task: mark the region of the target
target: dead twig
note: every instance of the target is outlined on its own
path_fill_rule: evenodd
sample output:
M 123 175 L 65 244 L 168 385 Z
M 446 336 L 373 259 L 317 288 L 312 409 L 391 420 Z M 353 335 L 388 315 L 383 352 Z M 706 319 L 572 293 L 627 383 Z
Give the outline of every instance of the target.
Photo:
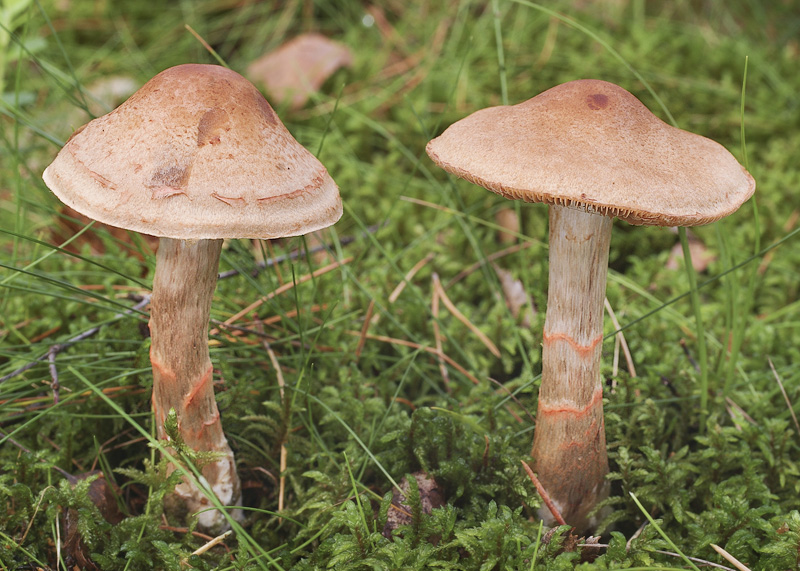
M 720 555 L 740 571 L 750 571 L 750 569 L 729 553 L 724 549 L 715 544 L 711 543 L 710 546 Z
M 434 255 L 433 253 L 429 252 L 426 256 L 419 260 L 405 275 L 399 284 L 394 289 L 389 296 L 388 299 L 389 304 L 395 303 L 404 289 L 411 281 L 416 274 L 429 262 L 433 259 Z
M 189 528 L 185 527 L 179 527 L 171 526 L 166 523 L 166 517 L 163 518 L 164 523 L 159 528 L 159 529 L 176 533 L 185 533 L 189 532 Z M 191 534 L 195 537 L 205 540 L 207 545 L 217 539 L 198 531 L 192 531 Z M 221 544 L 230 555 L 231 552 L 227 545 L 220 540 L 213 544 L 209 548 L 219 544 Z M 205 546 L 201 546 L 201 549 Z M 206 550 L 202 552 L 208 551 Z
M 449 375 L 443 357 L 443 346 L 441 333 L 438 320 L 439 312 L 440 287 L 436 287 L 439 282 L 438 275 L 434 272 L 432 280 L 434 284 L 431 302 L 431 310 L 433 319 L 432 323 L 439 367 L 445 387 L 450 391 L 449 384 Z
M 677 558 L 685 558 L 694 563 L 698 563 L 702 565 L 707 567 L 711 567 L 717 569 L 721 569 L 724 571 L 735 571 L 735 570 L 723 565 L 715 563 L 709 561 L 694 557 L 688 556 L 673 552 L 662 550 L 653 550 L 653 552 Z
M 434 289 L 443 303 L 451 313 L 457 319 L 476 335 L 479 339 L 495 357 L 500 358 L 501 356 L 500 351 L 493 342 L 461 313 L 447 295 L 439 280 L 438 275 L 434 273 L 433 278 Z
M 286 447 L 287 433 L 285 428 L 281 439 L 280 454 L 279 481 L 278 512 L 282 512 L 284 508 L 285 488 L 286 477 L 285 473 L 287 465 L 287 449 Z M 283 374 L 275 353 L 266 339 L 262 339 L 262 344 L 268 355 L 271 363 L 276 372 L 276 374 L 281 402 L 284 407 L 284 411 L 288 409 L 284 391 L 285 385 Z M 263 334 L 263 326 L 256 316 L 255 324 Z
M 481 382 L 465 368 L 459 364 L 447 355 L 438 351 L 434 348 L 426 346 L 406 340 L 384 336 L 367 334 L 365 338 L 369 339 L 404 346 L 430 353 L 436 356 L 440 355 L 447 363 L 477 385 Z M 345 333 L 356 336 L 361 336 L 361 332 L 355 331 L 348 331 Z
M 560 525 L 567 525 L 560 512 L 541 483 L 538 479 L 533 471 L 527 463 L 523 460 L 521 462 L 531 480 L 534 484 L 541 498 L 553 516 L 556 522 Z
M 685 355 L 695 370 L 699 372 L 701 367 L 699 365 L 692 355 L 685 340 L 686 339 L 680 339 L 679 343 Z
M 631 378 L 635 378 L 637 375 L 630 351 L 620 324 L 611 305 L 606 297 L 604 301 L 605 308 L 611 320 L 614 327 L 617 332 L 616 337 L 617 341 L 621 347 L 626 359 L 628 371 Z M 614 376 L 616 376 L 616 358 L 615 361 L 615 365 Z
M 429 253 L 420 260 L 408 271 L 400 282 L 391 293 L 388 298 L 389 304 L 393 304 L 413 278 L 433 257 L 433 253 Z M 366 336 L 370 326 L 379 322 L 381 314 L 374 315 L 375 300 L 373 298 L 369 304 L 362 328 L 362 335 L 359 340 L 355 354 L 356 359 L 360 358 L 366 340 Z
M 735 410 L 745 418 L 748 422 L 754 426 L 758 424 L 747 412 L 730 397 L 726 397 L 725 400 L 728 405 L 734 410 Z
M 56 405 L 59 403 L 60 387 L 56 365 L 56 349 L 57 345 L 53 345 L 48 351 L 48 355 L 49 369 L 51 377 L 51 384 L 50 384 L 53 395 L 53 404 Z
M 388 297 L 388 301 L 390 305 L 395 303 L 406 287 L 417 273 L 434 257 L 434 253 L 429 253 L 421 259 L 405 274 L 403 278 L 393 290 Z M 373 324 L 377 324 L 381 316 L 380 314 L 375 316 L 371 319 Z
M 224 322 L 216 319 L 211 319 L 210 323 L 218 327 L 223 331 L 218 332 L 223 335 L 230 341 L 243 342 L 242 335 L 254 336 L 258 338 L 271 339 L 275 339 L 275 336 L 266 333 L 263 328 L 253 328 L 245 326 L 230 324 Z M 257 320 L 264 325 L 273 326 L 284 318 L 294 318 L 301 314 L 298 310 L 291 310 L 281 314 Z M 329 304 L 316 304 L 309 307 L 308 312 L 313 313 L 327 310 Z M 211 346 L 221 345 L 219 341 L 212 339 L 208 341 Z
M 634 534 L 630 537 L 626 543 L 626 552 L 630 551 L 632 543 L 635 540 L 641 535 L 645 528 L 648 522 L 643 522 L 639 527 Z
M 5 441 L 8 441 L 22 451 L 28 454 L 31 454 L 31 450 L 21 444 L 0 429 L 0 444 Z M 71 480 L 75 477 L 68 472 L 55 465 L 50 465 L 49 467 L 58 472 L 66 478 Z M 43 463 L 47 463 L 45 459 L 38 460 Z
M 214 538 L 193 552 L 192 555 L 201 555 L 209 550 L 215 546 L 221 543 L 230 536 L 233 532 L 233 530 L 229 530 L 224 533 Z
M 50 347 L 47 352 L 12 372 L 0 378 L 0 384 L 23 373 L 31 369 L 46 359 L 50 362 L 50 368 L 51 376 L 57 384 L 57 373 L 55 367 L 55 358 L 57 354 L 80 342 L 97 334 L 102 328 L 102 327 L 129 315 L 140 311 L 150 303 L 150 294 L 141 296 L 141 301 L 129 309 L 117 314 L 109 321 L 89 329 L 80 334 L 73 337 L 62 343 L 55 344 Z M 54 396 L 57 403 L 57 394 Z
M 257 262 L 254 269 L 249 273 L 253 277 L 265 269 L 275 266 L 286 261 L 291 261 L 296 260 L 309 254 L 314 254 L 319 252 L 332 250 L 335 244 L 320 244 L 307 250 L 300 248 L 293 250 L 289 253 L 271 257 L 265 260 Z M 338 242 L 342 246 L 347 245 L 355 241 L 359 238 L 376 232 L 384 226 L 379 224 L 368 227 L 366 232 L 356 236 L 345 236 L 340 238 Z M 236 269 L 218 273 L 218 280 L 226 279 L 240 274 L 242 270 Z M 272 244 L 269 240 L 267 243 Z
M 359 359 L 366 341 L 366 337 L 373 315 L 376 300 L 372 299 L 369 304 L 365 316 L 361 331 L 361 335 L 359 339 L 355 353 L 356 362 Z
M 742 428 L 738 421 L 737 414 L 753 425 L 756 426 L 757 422 L 740 406 L 730 397 L 725 397 L 726 410 L 733 421 L 736 429 L 742 432 Z
M 474 263 L 460 272 L 445 285 L 445 289 L 450 289 L 453 285 L 479 269 L 487 263 L 493 262 L 501 258 L 527 248 L 533 245 L 533 242 L 527 241 L 511 246 L 488 255 L 484 259 Z
M 312 279 L 338 268 L 343 265 L 350 263 L 355 258 L 349 257 L 339 261 L 334 262 L 303 276 L 291 283 L 284 284 L 268 294 L 260 298 L 224 321 L 222 325 L 230 325 L 253 311 L 265 302 L 288 291 L 297 285 L 304 283 Z M 209 335 L 215 335 L 219 333 L 219 329 L 214 328 Z
M 720 569 L 724 571 L 737 571 L 726 566 L 715 563 L 695 557 L 691 557 L 668 551 L 662 550 L 652 550 L 652 552 L 673 557 L 680 558 L 686 557 L 689 560 L 695 563 L 698 563 L 706 567 L 711 567 L 716 569 Z M 590 543 L 578 543 L 576 547 L 603 548 L 608 548 L 610 544 Z M 626 551 L 630 551 L 630 542 L 638 536 L 646 525 L 645 523 L 628 541 L 626 545 Z M 748 569 L 743 567 L 743 571 L 751 571 Z M 715 547 L 713 543 L 711 547 Z

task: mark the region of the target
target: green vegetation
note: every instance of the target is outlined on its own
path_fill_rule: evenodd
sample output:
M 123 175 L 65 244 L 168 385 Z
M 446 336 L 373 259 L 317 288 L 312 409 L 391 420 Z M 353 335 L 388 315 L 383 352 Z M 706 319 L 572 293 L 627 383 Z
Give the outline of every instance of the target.
M 0 568 L 7 569 L 406 569 L 683 569 L 706 562 L 736 568 L 711 547 L 717 544 L 752 570 L 788 570 L 800 567 L 800 431 L 792 410 L 800 400 L 800 255 L 795 248 L 800 217 L 800 75 L 799 12 L 794 2 L 665 2 L 621 1 L 547 3 L 547 10 L 526 0 L 379 2 L 181 0 L 156 9 L 140 1 L 15 0 L 0 2 L 0 397 Z M 248 519 L 221 545 L 193 556 L 207 540 L 187 522 L 165 517 L 161 501 L 175 483 L 157 449 L 150 411 L 147 315 L 140 303 L 152 280 L 153 255 L 147 238 L 76 221 L 45 188 L 40 174 L 73 130 L 124 100 L 99 95 L 99 82 L 140 85 L 166 66 L 217 61 L 184 26 L 189 25 L 234 69 L 243 73 L 252 60 L 302 31 L 318 31 L 351 47 L 355 63 L 327 80 L 318 98 L 298 111 L 275 105 L 290 131 L 325 164 L 342 191 L 346 215 L 321 237 L 328 249 L 298 256 L 256 273 L 256 260 L 281 256 L 312 246 L 307 238 L 259 244 L 231 241 L 223 252 L 222 269 L 240 272 L 219 281 L 213 308 L 212 354 L 219 405 L 242 480 Z M 424 153 L 425 144 L 446 126 L 480 107 L 524 100 L 558 83 L 585 76 L 612 81 L 632 91 L 661 118 L 725 144 L 757 179 L 756 199 L 725 221 L 693 230 L 696 256 L 714 256 L 698 274 L 698 320 L 681 258 L 669 253 L 680 239 L 668 230 L 617 224 L 612 238 L 608 295 L 631 351 L 636 377 L 621 356 L 615 367 L 615 326 L 605 319 L 606 428 L 610 451 L 612 492 L 598 547 L 570 535 L 568 526 L 544 531 L 534 516 L 542 502 L 520 464 L 530 451 L 547 278 L 546 207 L 513 204 L 522 223 L 515 248 L 501 257 L 495 214 L 509 203 L 434 167 Z M 447 504 L 426 514 L 415 482 L 408 489 L 411 523 L 383 536 L 394 485 L 420 469 L 436 478 Z M 498 270 L 523 283 L 537 309 L 528 328 L 508 309 Z M 452 304 L 500 349 L 500 359 L 435 294 L 437 277 Z M 281 446 L 286 450 L 284 509 L 278 513 Z M 221 323 L 263 296 L 266 300 L 230 326 Z M 400 296 L 389 297 L 417 264 Z M 447 361 L 437 359 L 437 337 Z M 283 391 L 269 349 L 277 359 Z

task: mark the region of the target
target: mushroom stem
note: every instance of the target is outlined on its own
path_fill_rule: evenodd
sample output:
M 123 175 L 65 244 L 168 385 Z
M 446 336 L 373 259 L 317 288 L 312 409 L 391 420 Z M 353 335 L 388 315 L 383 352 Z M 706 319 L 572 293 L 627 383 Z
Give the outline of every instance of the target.
M 532 454 L 539 478 L 566 521 L 580 530 L 592 524 L 587 517 L 596 504 L 608 495 L 608 486 L 605 480 L 608 469 L 603 415 L 602 386 L 600 370 L 603 333 L 603 317 L 608 258 L 612 221 L 610 217 L 563 206 L 550 206 L 549 281 L 548 300 L 543 337 L 543 366 Z M 538 515 L 552 524 L 550 512 L 545 509 Z
M 158 250 L 151 303 L 150 331 L 152 340 L 150 354 L 153 372 L 153 389 L 152 402 L 159 439 L 166 438 L 164 423 L 171 408 L 176 411 L 179 433 L 187 445 L 195 451 L 221 453 L 221 459 L 203 466 L 202 474 L 222 505 L 240 505 L 240 483 L 236 472 L 233 454 L 224 435 L 214 394 L 211 364 L 208 347 L 208 328 L 211 302 L 216 283 L 222 240 L 207 240 L 187 241 L 161 237 Z M 175 493 L 191 513 L 210 507 L 210 503 L 205 494 L 185 478 L 176 488 Z M 225 521 L 221 513 L 211 510 L 198 515 L 199 525 L 210 530 L 222 528 Z

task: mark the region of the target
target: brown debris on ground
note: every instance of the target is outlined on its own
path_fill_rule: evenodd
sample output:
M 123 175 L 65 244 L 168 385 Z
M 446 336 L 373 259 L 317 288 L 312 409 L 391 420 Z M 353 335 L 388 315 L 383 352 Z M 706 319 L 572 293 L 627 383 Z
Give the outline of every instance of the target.
M 387 515 L 387 521 L 382 532 L 385 537 L 391 538 L 394 530 L 403 525 L 408 525 L 414 522 L 413 508 L 407 504 L 407 495 L 409 491 L 409 479 L 405 476 L 399 483 L 400 490 L 395 489 L 393 493 L 392 502 Z M 436 480 L 424 472 L 419 471 L 412 474 L 416 481 L 419 492 L 421 513 L 430 514 L 434 508 L 442 507 L 445 503 L 443 494 Z
M 300 35 L 251 63 L 247 71 L 250 80 L 263 85 L 276 105 L 288 103 L 291 109 L 301 109 L 313 94 L 319 90 L 326 80 L 340 68 L 352 66 L 353 60 L 352 54 L 349 48 L 322 35 L 313 33 Z

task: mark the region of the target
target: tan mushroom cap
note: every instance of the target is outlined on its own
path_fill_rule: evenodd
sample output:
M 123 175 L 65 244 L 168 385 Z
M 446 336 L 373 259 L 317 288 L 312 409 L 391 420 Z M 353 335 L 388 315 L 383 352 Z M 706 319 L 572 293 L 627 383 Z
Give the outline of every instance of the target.
M 599 80 L 577 80 L 554 87 L 518 105 L 493 107 L 478 111 L 452 125 L 440 136 L 428 143 L 427 151 L 432 160 L 447 171 L 480 185 L 507 198 L 582 208 L 588 211 L 620 218 L 634 224 L 669 226 L 690 226 L 710 223 L 733 212 L 754 193 L 755 180 L 722 145 L 703 137 L 675 128 L 658 119 L 634 96 L 619 86 Z
M 274 238 L 304 234 L 334 224 L 343 214 L 338 188 L 321 163 L 294 139 L 258 90 L 242 76 L 221 66 L 189 64 L 172 67 L 155 76 L 116 110 L 92 121 L 74 133 L 44 174 L 45 183 L 63 202 L 87 216 L 107 224 L 152 235 L 182 239 L 243 238 Z

